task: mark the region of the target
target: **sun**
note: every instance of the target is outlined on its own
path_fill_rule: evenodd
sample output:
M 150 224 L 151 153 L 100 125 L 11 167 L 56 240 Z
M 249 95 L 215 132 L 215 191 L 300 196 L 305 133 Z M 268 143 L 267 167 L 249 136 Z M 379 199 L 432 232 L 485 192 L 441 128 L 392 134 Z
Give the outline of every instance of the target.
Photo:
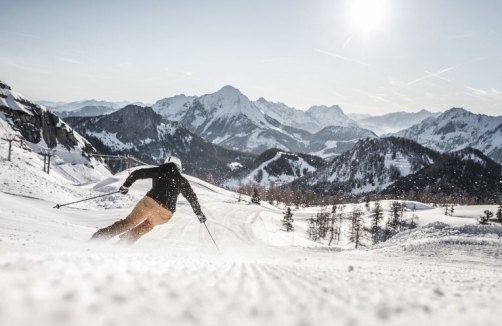
M 364 34 L 376 31 L 384 26 L 389 16 L 389 4 L 387 0 L 350 0 L 348 3 L 349 8 L 348 9 L 350 23 L 354 26 L 353 27 Z

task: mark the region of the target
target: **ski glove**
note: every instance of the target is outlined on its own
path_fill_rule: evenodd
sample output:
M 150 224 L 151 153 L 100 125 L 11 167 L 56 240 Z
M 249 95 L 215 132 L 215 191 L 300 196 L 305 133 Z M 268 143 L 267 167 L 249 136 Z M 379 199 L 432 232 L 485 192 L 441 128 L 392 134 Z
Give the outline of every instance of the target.
M 119 189 L 120 193 L 124 195 L 128 193 L 129 189 L 128 187 L 121 186 Z
M 202 215 L 198 215 L 197 218 L 199 219 L 200 223 L 205 223 L 207 219 L 203 214 Z

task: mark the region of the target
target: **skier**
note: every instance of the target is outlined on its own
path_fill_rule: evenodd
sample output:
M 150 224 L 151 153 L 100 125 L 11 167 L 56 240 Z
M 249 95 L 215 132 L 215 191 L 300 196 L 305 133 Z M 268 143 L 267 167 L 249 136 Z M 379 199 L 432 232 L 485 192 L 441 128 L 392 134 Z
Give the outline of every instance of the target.
M 91 238 L 91 240 L 103 239 L 109 239 L 119 234 L 125 233 L 119 237 L 121 243 L 133 244 L 142 236 L 152 230 L 154 226 L 166 223 L 171 219 L 176 209 L 176 204 L 177 198 L 180 193 L 187 199 L 200 222 L 205 224 L 206 218 L 202 212 L 196 195 L 189 183 L 181 174 L 182 167 L 180 159 L 176 157 L 168 157 L 163 164 L 158 167 L 139 169 L 132 172 L 119 190 L 124 195 L 128 193 L 129 188 L 136 180 L 152 178 L 152 187 L 145 197 L 138 202 L 130 214 L 124 219 L 118 221 L 107 227 L 98 230 Z

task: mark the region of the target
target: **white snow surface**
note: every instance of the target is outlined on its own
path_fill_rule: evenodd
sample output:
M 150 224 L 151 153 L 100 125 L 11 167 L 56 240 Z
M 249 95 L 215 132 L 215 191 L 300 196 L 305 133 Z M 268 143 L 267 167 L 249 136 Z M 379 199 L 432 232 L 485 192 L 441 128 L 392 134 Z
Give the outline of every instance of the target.
M 407 202 L 406 207 L 416 205 L 421 229 L 398 235 L 384 244 L 357 250 L 344 241 L 335 246 L 310 241 L 304 236 L 308 219 L 319 211 L 318 206 L 293 210 L 295 233 L 282 231 L 281 219 L 284 207 L 251 204 L 247 195 L 238 203 L 238 195 L 193 178 L 188 178 L 208 219 L 207 225 L 221 250 L 217 251 L 205 227 L 198 222 L 186 200 L 180 196 L 176 213 L 169 223 L 157 227 L 132 246 L 118 246 L 114 239 L 106 243 L 90 243 L 86 241 L 99 228 L 125 217 L 134 205 L 150 188 L 150 180 L 137 181 L 126 196 L 114 195 L 59 209 L 52 209 L 56 204 L 117 190 L 128 175 L 128 170 L 88 186 L 73 185 L 59 180 L 58 174 L 26 174 L 2 158 L 0 162 L 0 204 L 0 325 L 77 325 L 256 325 L 498 325 L 502 316 L 500 226 L 477 227 L 475 217 L 487 209 L 494 210 L 495 206 L 456 207 L 454 216 L 444 216 L 442 209 L 433 209 L 427 204 Z M 369 212 L 361 204 L 367 224 Z M 388 211 L 388 202 L 382 202 L 382 207 Z M 25 184 L 24 194 L 17 184 Z

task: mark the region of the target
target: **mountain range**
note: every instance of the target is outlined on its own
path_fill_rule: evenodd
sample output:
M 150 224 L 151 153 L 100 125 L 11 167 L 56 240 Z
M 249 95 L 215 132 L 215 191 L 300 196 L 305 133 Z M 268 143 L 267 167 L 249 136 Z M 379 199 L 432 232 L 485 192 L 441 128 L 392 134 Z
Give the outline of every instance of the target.
M 171 121 L 176 121 L 191 131 L 211 142 L 232 150 L 245 151 L 259 154 L 270 148 L 278 148 L 284 151 L 293 152 L 315 153 L 325 158 L 329 158 L 341 153 L 354 145 L 356 141 L 362 137 L 377 137 L 374 133 L 358 126 L 356 122 L 345 115 L 338 106 L 315 106 L 306 111 L 297 110 L 280 103 L 273 103 L 261 98 L 256 101 L 251 101 L 237 89 L 231 86 L 226 86 L 216 92 L 198 97 L 180 95 L 160 100 L 153 105 L 154 111 Z M 343 132 L 339 138 L 337 132 L 333 133 L 333 126 L 342 127 Z M 326 140 L 327 134 L 331 136 Z
M 451 152 L 460 150 L 468 147 L 472 147 L 478 149 L 495 161 L 502 165 L 502 116 L 496 117 L 473 113 L 461 108 L 452 108 L 436 118 L 430 117 L 415 125 L 407 129 L 398 132 L 393 135 L 413 140 L 429 148 L 442 152 Z

